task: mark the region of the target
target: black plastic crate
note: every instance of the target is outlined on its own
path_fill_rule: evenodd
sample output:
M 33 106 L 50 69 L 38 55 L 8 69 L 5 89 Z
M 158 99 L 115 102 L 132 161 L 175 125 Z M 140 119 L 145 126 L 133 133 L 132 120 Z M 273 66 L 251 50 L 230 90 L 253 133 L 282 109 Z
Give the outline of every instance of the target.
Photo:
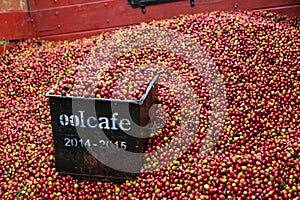
M 160 74 L 156 74 L 149 84 L 146 91 L 140 100 L 127 100 L 96 98 L 91 98 L 64 96 L 45 94 L 50 100 L 51 121 L 53 133 L 56 167 L 57 171 L 62 174 L 69 174 L 81 178 L 111 181 L 121 181 L 135 177 L 138 173 L 131 173 L 113 169 L 107 166 L 94 157 L 87 148 L 101 148 L 101 151 L 109 151 L 117 146 L 130 152 L 141 153 L 145 151 L 150 130 L 145 127 L 149 122 L 150 118 L 149 114 L 150 108 L 157 102 L 157 82 Z M 130 160 L 126 159 L 124 161 L 128 167 L 132 166 L 136 169 L 141 169 L 143 162 L 143 155 L 141 154 L 138 159 Z M 104 133 L 105 137 L 99 136 L 100 129 Z M 104 159 L 115 159 L 110 157 Z

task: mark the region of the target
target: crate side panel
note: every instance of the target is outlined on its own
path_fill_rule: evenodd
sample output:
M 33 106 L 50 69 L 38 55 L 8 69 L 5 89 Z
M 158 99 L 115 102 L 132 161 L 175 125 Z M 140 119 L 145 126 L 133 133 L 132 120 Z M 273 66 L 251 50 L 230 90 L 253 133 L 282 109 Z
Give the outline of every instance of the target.
M 108 130 L 103 131 L 104 136 L 98 126 L 97 118 L 103 117 L 111 121 L 115 112 L 115 122 L 121 122 L 121 119 L 127 118 L 129 120 L 135 121 L 135 123 L 140 124 L 139 120 L 140 108 L 139 104 L 126 104 L 119 102 L 115 104 L 108 101 L 101 101 L 88 99 L 64 98 L 51 97 L 50 100 L 50 105 L 53 135 L 57 171 L 64 173 L 75 174 L 89 177 L 100 178 L 123 179 L 133 177 L 135 173 L 129 173 L 116 170 L 105 165 L 97 159 L 104 161 L 103 159 L 113 159 L 107 157 L 105 152 L 110 151 L 116 147 L 111 144 L 116 143 L 121 149 L 124 141 L 126 145 L 126 151 L 142 153 L 148 140 L 139 137 L 142 131 L 138 129 L 132 129 L 134 136 L 128 135 L 126 131 Z M 121 157 L 114 156 L 115 161 L 120 162 L 129 168 L 134 167 L 134 169 L 141 169 L 143 162 L 143 154 L 140 154 L 137 158 L 133 159 L 120 160 Z M 78 116 L 77 121 L 72 121 L 73 125 L 77 124 L 77 127 L 71 126 L 71 115 L 75 120 L 74 115 Z M 88 116 L 92 116 L 93 127 L 89 127 Z M 62 115 L 67 116 L 67 120 L 60 121 Z M 94 157 L 90 150 L 97 153 L 97 158 Z M 79 122 L 83 124 L 86 127 L 80 127 Z M 120 124 L 116 124 L 116 128 L 121 128 Z M 125 112 L 126 109 L 131 111 Z M 112 128 L 112 121 L 110 125 Z

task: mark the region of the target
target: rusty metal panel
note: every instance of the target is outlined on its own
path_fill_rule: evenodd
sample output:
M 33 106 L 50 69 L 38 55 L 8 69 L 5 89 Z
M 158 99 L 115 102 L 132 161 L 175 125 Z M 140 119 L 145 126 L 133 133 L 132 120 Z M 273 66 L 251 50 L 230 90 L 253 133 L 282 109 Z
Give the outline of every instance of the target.
M 259 10 L 263 10 L 273 12 L 275 12 L 282 15 L 295 16 L 300 17 L 300 5 L 293 5 L 291 6 L 285 6 L 277 7 L 262 9 L 257 9 Z
M 36 30 L 39 36 L 44 36 L 57 34 L 76 33 L 76 32 L 89 31 L 100 29 L 107 29 L 139 23 L 144 21 L 155 20 L 173 17 L 173 16 L 181 14 L 204 12 L 215 10 L 215 6 L 211 6 L 211 4 L 196 4 L 195 7 L 191 7 L 188 0 L 150 6 L 146 7 L 146 13 L 142 13 L 140 8 L 132 8 L 127 1 L 121 0 L 116 0 L 114 1 L 101 1 L 77 5 L 73 5 L 32 12 L 32 15 L 36 22 Z M 232 0 L 217 0 L 219 3 L 219 9 L 228 9 L 233 6 Z M 168 10 L 168 12 L 161 12 L 164 10 Z
M 265 8 L 281 6 L 287 5 L 291 5 L 300 4 L 299 0 L 283 0 L 285 1 L 279 0 L 257 0 L 253 1 L 241 0 L 236 0 L 234 1 L 228 0 L 232 5 L 236 4 L 240 6 L 242 8 L 250 9 Z M 44 1 L 38 0 L 29 0 L 30 6 L 32 10 L 37 10 L 48 9 L 56 7 L 68 6 L 73 5 L 88 3 L 97 2 L 102 2 L 106 0 L 42 0 Z M 199 4 L 200 5 L 208 4 L 213 5 L 213 4 L 226 3 L 226 1 L 222 0 L 196 0 L 195 5 Z M 117 1 L 123 5 L 127 4 L 129 2 L 127 0 Z M 215 8 L 216 11 L 219 8 Z M 182 0 L 185 1 L 190 1 L 188 0 Z
M 277 7 L 287 6 L 291 5 L 295 5 L 300 4 L 300 0 L 283 0 L 285 1 L 279 0 L 260 0 L 252 1 L 242 0 L 238 0 L 240 1 L 236 1 L 236 7 L 240 9 L 249 9 L 254 10 L 261 9 L 259 10 L 269 9 Z
M 184 14 L 206 12 L 217 10 L 251 9 L 257 9 L 274 7 L 293 4 L 300 4 L 300 0 L 288 0 L 284 1 L 278 0 L 259 1 L 229 0 L 210 0 L 196 1 L 194 7 L 190 7 L 190 1 L 186 0 L 149 6 L 146 6 L 146 12 L 142 13 L 140 8 L 132 8 L 126 0 L 113 0 L 109 1 L 95 1 L 79 4 L 80 1 L 76 1 L 77 4 L 72 4 L 67 6 L 57 7 L 41 10 L 34 11 L 31 13 L 36 23 L 36 27 L 37 35 L 41 37 L 54 35 L 69 34 L 88 32 L 99 30 L 113 29 L 114 28 L 139 23 L 145 21 L 162 19 Z M 66 3 L 71 1 L 62 1 Z M 162 12 L 166 10 L 169 12 Z
M 108 32 L 115 30 L 120 27 L 113 27 L 111 28 L 98 29 L 94 30 L 82 31 L 67 33 L 62 34 L 50 35 L 38 36 L 37 39 L 48 40 L 52 41 L 67 40 L 71 41 L 74 40 L 87 37 L 95 36 L 101 34 L 99 33 Z
M 31 37 L 32 35 L 31 30 L 32 22 L 31 22 L 27 12 L 23 11 L 10 11 L 8 12 L 4 12 L 0 13 L 0 22 L 1 26 L 0 31 L 0 40 L 14 40 Z
M 31 10 L 39 10 L 52 8 L 56 7 L 60 7 L 73 5 L 86 3 L 95 2 L 99 2 L 102 0 L 29 0 L 29 2 Z
M 52 40 L 69 39 L 74 39 L 98 34 L 104 31 L 109 31 L 120 27 L 139 23 L 145 21 L 156 20 L 168 18 L 182 14 L 189 14 L 213 11 L 216 10 L 233 10 L 237 9 L 260 10 L 265 10 L 277 12 L 281 14 L 286 14 L 292 16 L 300 16 L 299 12 L 300 0 L 258 0 L 254 1 L 238 0 L 203 0 L 195 1 L 195 6 L 191 7 L 189 0 L 181 0 L 177 2 L 146 6 L 144 14 L 140 8 L 133 8 L 129 5 L 128 0 L 47 0 L 43 1 L 37 0 L 28 0 L 30 12 L 11 12 L 0 12 L 0 19 L 1 26 L 0 33 L 0 40 L 7 39 L 12 40 L 30 37 L 35 37 Z M 21 4 L 27 0 L 18 0 L 6 1 L 2 0 L 0 3 L 0 9 L 15 9 L 22 8 Z
M 36 22 L 36 30 L 39 36 L 49 35 L 56 34 L 71 33 L 81 31 L 85 31 L 122 26 L 139 22 L 141 19 L 137 18 L 133 18 L 130 15 L 131 12 L 137 12 L 141 10 L 133 10 L 129 4 L 125 1 L 120 5 L 115 2 L 117 1 L 97 1 L 83 4 L 79 4 L 61 7 L 54 8 L 45 10 L 33 11 L 32 15 Z

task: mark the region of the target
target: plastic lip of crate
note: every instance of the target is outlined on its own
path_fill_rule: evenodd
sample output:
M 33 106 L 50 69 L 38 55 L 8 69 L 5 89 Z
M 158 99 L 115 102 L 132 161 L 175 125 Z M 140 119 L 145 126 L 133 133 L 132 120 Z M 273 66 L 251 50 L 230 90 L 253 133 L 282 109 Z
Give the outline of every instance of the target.
M 124 100 L 108 98 L 96 98 L 92 97 L 68 96 L 54 95 L 50 94 L 50 90 L 47 92 L 45 96 L 51 98 L 58 98 L 65 99 L 63 98 L 70 99 L 87 99 L 101 101 L 119 102 L 130 103 L 141 105 L 143 104 L 146 98 L 157 81 L 161 73 L 162 72 L 158 72 L 151 81 L 148 86 L 145 93 L 144 93 L 140 99 L 136 100 Z
M 119 182 L 136 177 L 137 173 L 131 173 L 115 170 L 103 164 L 91 155 L 89 151 L 84 147 L 66 147 L 64 141 L 67 138 L 78 142 L 80 138 L 76 128 L 79 127 L 61 126 L 57 120 L 62 113 L 73 114 L 73 103 L 78 104 L 82 109 L 86 109 L 86 113 L 92 113 L 91 109 L 93 108 L 96 112 L 104 114 L 106 116 L 111 116 L 110 104 L 115 104 L 119 106 L 129 105 L 131 119 L 144 128 L 140 130 L 134 129 L 138 137 L 134 137 L 125 133 L 120 130 L 114 132 L 109 130 L 105 132 L 105 134 L 109 140 L 114 141 L 122 140 L 126 142 L 128 149 L 125 150 L 139 153 L 144 152 L 149 138 L 140 138 L 138 134 L 144 134 L 143 131 L 150 131 L 144 129 L 150 120 L 149 113 L 150 107 L 155 104 L 156 98 L 156 84 L 161 73 L 157 73 L 150 82 L 145 92 L 140 99 L 134 100 L 106 99 L 107 98 L 79 97 L 69 96 L 51 95 L 49 90 L 45 96 L 50 98 L 50 110 L 54 144 L 54 154 L 56 161 L 56 168 L 59 173 L 72 175 L 79 178 L 83 178 L 93 180 L 102 180 Z M 136 166 L 141 169 L 143 162 L 143 156 L 138 160 L 125 160 L 129 165 Z M 89 135 L 97 134 L 97 130 L 88 128 L 84 131 Z M 94 107 L 89 103 L 93 101 L 95 103 Z M 120 113 L 121 118 L 122 113 Z

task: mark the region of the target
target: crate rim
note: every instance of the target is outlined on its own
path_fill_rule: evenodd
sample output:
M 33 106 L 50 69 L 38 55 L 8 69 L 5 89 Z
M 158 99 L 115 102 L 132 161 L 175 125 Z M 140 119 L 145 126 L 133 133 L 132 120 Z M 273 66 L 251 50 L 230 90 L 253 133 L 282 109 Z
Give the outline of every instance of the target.
M 45 95 L 45 96 L 51 99 L 51 98 L 64 99 L 76 99 L 81 100 L 100 101 L 107 101 L 117 103 L 130 103 L 140 105 L 142 105 L 150 92 L 155 83 L 158 79 L 161 73 L 162 72 L 157 72 L 159 73 L 156 73 L 152 80 L 150 82 L 145 92 L 140 99 L 135 100 L 131 100 L 125 99 L 125 100 L 109 98 L 99 98 L 91 97 L 73 96 L 68 96 L 54 95 L 50 94 L 51 88 Z

